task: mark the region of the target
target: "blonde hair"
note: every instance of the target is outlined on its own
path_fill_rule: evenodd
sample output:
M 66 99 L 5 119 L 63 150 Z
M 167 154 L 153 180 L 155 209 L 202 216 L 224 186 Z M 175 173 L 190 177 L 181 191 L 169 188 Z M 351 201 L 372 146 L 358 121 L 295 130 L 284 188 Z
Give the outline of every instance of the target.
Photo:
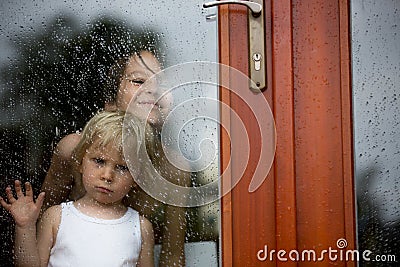
M 123 135 L 128 134 L 130 143 L 132 145 L 131 141 L 135 141 L 136 150 L 136 155 L 138 155 L 142 145 L 143 136 L 141 128 L 143 122 L 131 114 L 121 111 L 101 111 L 91 118 L 84 128 L 81 134 L 81 138 L 74 150 L 73 154 L 73 158 L 78 167 L 81 163 L 86 152 L 95 141 L 99 140 L 99 146 L 103 147 L 112 144 L 122 153 L 123 151 Z M 124 118 L 128 118 L 125 123 L 124 122 Z

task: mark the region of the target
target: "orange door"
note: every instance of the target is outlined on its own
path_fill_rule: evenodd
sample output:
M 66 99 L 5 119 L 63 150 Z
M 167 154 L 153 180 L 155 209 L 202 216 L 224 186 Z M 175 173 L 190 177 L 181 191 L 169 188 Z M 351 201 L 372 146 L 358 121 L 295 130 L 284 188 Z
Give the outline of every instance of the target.
M 222 198 L 222 266 L 356 266 L 356 262 L 340 256 L 340 251 L 344 252 L 355 248 L 355 211 L 353 178 L 349 29 L 349 1 L 303 0 L 265 0 L 264 5 L 268 87 L 260 96 L 266 98 L 273 112 L 276 126 L 276 153 L 272 169 L 261 186 L 254 192 L 249 192 L 248 188 L 258 159 L 261 140 L 256 120 L 244 103 L 229 91 L 221 89 L 221 100 L 238 113 L 246 127 L 250 143 L 251 155 L 245 173 L 233 190 Z M 245 73 L 249 73 L 248 51 L 247 8 L 239 5 L 225 5 L 219 7 L 219 20 L 220 62 L 235 68 Z M 240 165 L 241 161 L 240 155 L 231 153 L 230 147 L 239 146 L 241 138 L 231 138 L 221 130 L 221 169 L 226 168 L 230 160 Z M 222 123 L 229 124 L 233 135 L 238 126 L 229 120 L 229 114 L 221 113 Z M 310 254 L 301 261 L 302 251 L 316 251 L 315 261 Z M 338 258 L 332 257 L 322 252 L 329 249 L 336 250 Z M 272 250 L 284 250 L 287 254 L 280 254 L 280 260 L 277 252 L 270 254 Z M 233 182 L 224 178 L 223 187 Z M 296 255 L 292 250 L 298 251 L 300 260 L 295 261 Z M 338 240 L 347 242 L 346 246 L 337 244 Z M 231 170 L 233 177 L 236 169 Z

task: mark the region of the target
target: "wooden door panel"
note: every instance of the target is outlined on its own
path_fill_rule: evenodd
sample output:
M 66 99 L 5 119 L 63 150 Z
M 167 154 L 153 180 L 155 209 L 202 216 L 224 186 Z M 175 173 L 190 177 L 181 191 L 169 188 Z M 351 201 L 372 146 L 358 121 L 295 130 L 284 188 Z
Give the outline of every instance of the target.
M 275 118 L 277 147 L 273 168 L 261 187 L 251 194 L 247 191 L 255 166 L 249 164 L 243 177 L 234 189 L 222 199 L 222 257 L 224 266 L 309 266 L 316 265 L 355 266 L 354 262 L 346 261 L 329 262 L 328 258 L 321 262 L 284 262 L 275 260 L 262 262 L 257 259 L 257 252 L 268 244 L 268 250 L 314 249 L 318 252 L 329 247 L 336 248 L 336 241 L 340 238 L 346 238 L 349 250 L 355 247 L 355 229 L 352 157 L 351 100 L 349 45 L 349 1 L 300 0 L 296 1 L 265 1 L 268 87 L 263 95 L 269 102 Z M 245 7 L 230 5 L 219 9 L 220 43 L 220 62 L 248 74 L 247 11 Z M 248 132 L 256 133 L 259 128 L 247 109 L 229 91 L 221 90 L 221 100 L 231 105 L 232 109 L 241 112 Z M 241 160 L 238 155 L 230 155 L 228 147 L 242 138 L 232 138 L 222 135 L 221 145 L 223 170 L 228 157 L 239 165 Z M 253 162 L 257 159 L 260 136 L 255 134 L 250 139 Z M 223 122 L 228 120 L 230 114 L 222 114 Z M 237 126 L 230 124 L 233 134 Z

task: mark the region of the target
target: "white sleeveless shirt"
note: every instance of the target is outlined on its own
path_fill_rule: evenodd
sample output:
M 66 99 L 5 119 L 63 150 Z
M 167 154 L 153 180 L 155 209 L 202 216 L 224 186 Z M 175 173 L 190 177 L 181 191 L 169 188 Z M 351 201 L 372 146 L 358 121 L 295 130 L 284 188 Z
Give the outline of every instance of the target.
M 109 220 L 99 219 L 85 215 L 75 208 L 72 202 L 61 204 L 62 209 L 61 220 L 58 231 L 55 244 L 51 250 L 48 266 L 53 267 L 63 266 L 80 267 L 89 267 L 93 266 L 97 267 L 128 266 L 136 266 L 139 256 L 141 248 L 141 240 L 140 221 L 138 212 L 129 208 L 122 218 Z

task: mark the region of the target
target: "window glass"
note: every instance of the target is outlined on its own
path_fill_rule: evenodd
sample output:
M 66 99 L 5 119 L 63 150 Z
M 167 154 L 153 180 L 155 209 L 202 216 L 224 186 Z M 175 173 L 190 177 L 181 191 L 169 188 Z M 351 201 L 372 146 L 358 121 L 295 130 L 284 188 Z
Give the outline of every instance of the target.
M 399 107 L 400 81 L 399 77 L 400 63 L 399 16 L 400 2 L 396 0 L 379 1 L 363 0 L 351 0 L 353 96 L 354 111 L 355 180 L 356 184 L 357 208 L 358 245 L 361 251 L 368 250 L 372 251 L 373 255 L 383 255 L 387 258 L 391 255 L 396 255 L 398 262 L 398 249 L 400 245 L 400 146 L 400 126 Z M 398 266 L 394 263 L 386 262 L 370 262 L 362 261 L 359 266 Z
M 196 0 L 180 1 L 136 1 L 118 0 L 114 1 L 92 0 L 68 1 L 55 0 L 50 2 L 5 0 L 1 2 L 0 31 L 0 133 L 0 188 L 2 196 L 7 185 L 12 185 L 15 179 L 32 182 L 36 194 L 38 194 L 50 166 L 53 152 L 58 142 L 67 135 L 81 130 L 87 121 L 99 110 L 103 109 L 113 95 L 104 91 L 109 78 L 110 68 L 121 55 L 128 55 L 133 51 L 151 51 L 164 69 L 186 62 L 199 61 L 218 62 L 216 8 L 202 9 L 203 1 Z M 219 203 L 216 201 L 207 205 L 185 208 L 185 254 L 187 266 L 218 266 L 219 214 Z M 200 168 L 191 169 L 189 184 L 194 185 L 205 184 L 218 179 L 218 124 L 202 119 L 181 123 L 180 128 L 170 132 L 178 136 L 180 155 L 190 163 L 205 154 L 214 155 L 204 160 L 209 161 Z M 217 86 L 191 84 L 173 91 L 171 95 L 157 96 L 168 105 L 170 110 L 177 110 L 172 116 L 179 116 L 178 112 L 196 112 L 211 108 L 217 112 L 216 104 L 205 103 L 205 98 L 218 99 Z M 2 265 L 12 265 L 13 221 L 9 214 L 1 209 L 0 245 Z M 152 209 L 148 216 L 153 223 L 156 239 L 156 254 L 160 252 L 163 224 L 169 218 L 161 206 L 148 202 Z M 141 74 L 130 74 L 126 78 L 130 83 L 141 85 L 148 77 Z M 205 139 L 212 140 L 213 146 L 199 146 Z M 195 100 L 190 106 L 183 105 L 188 99 Z M 154 70 L 145 59 L 144 65 Z M 164 143 L 169 139 L 164 137 Z M 170 173 L 171 177 L 178 176 Z

